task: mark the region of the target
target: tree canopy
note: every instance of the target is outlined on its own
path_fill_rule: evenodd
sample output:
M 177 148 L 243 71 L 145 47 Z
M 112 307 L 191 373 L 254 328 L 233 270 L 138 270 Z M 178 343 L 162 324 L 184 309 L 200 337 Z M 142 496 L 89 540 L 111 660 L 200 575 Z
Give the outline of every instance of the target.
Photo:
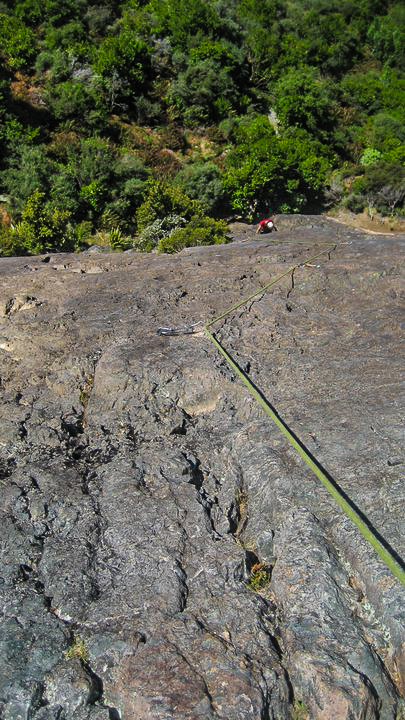
M 163 232 L 159 249 L 178 248 L 188 234 L 216 242 L 225 236 L 220 220 L 234 214 L 251 219 L 264 212 L 304 212 L 342 203 L 356 212 L 368 206 L 387 214 L 402 213 L 404 200 L 405 10 L 402 3 L 385 0 L 225 0 L 104 0 L 101 4 L 92 0 L 1 0 L 0 5 L 1 56 L 0 79 L 0 254 L 79 248 L 96 241 L 124 248 Z M 155 195 L 172 220 L 146 211 Z M 144 223 L 150 214 L 150 232 Z

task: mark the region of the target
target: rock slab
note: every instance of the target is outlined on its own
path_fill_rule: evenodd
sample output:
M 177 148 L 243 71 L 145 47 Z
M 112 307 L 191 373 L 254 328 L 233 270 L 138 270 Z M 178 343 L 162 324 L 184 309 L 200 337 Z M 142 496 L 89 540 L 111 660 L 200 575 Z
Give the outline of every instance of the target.
M 399 555 L 404 557 L 404 455 L 401 334 L 404 328 L 404 236 L 368 235 L 319 217 L 282 218 L 277 234 L 256 237 L 251 227 L 234 225 L 235 242 L 228 246 L 188 249 L 177 255 L 91 254 L 1 259 L 0 264 L 0 508 L 0 717 L 6 720 L 285 720 L 397 720 L 404 717 L 405 669 L 405 591 L 249 395 L 204 334 L 161 336 L 157 329 L 206 322 L 296 264 L 303 264 L 269 292 L 252 300 L 215 326 L 218 338 L 276 408 L 279 413 Z M 328 241 L 338 245 L 331 253 L 305 264 Z

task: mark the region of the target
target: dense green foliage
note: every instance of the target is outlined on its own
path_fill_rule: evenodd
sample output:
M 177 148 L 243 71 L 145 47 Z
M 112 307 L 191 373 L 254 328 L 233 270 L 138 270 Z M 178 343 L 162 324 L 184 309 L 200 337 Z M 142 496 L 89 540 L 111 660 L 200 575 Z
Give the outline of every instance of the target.
M 95 241 L 112 247 L 173 252 L 187 245 L 214 243 L 227 240 L 223 219 L 235 213 L 251 220 L 264 213 L 316 211 L 340 202 L 355 212 L 366 210 L 400 215 L 404 202 L 405 9 L 403 3 L 386 0 L 227 0 L 103 0 L 102 4 L 89 0 L 0 0 L 0 219 L 0 255 L 79 249 Z

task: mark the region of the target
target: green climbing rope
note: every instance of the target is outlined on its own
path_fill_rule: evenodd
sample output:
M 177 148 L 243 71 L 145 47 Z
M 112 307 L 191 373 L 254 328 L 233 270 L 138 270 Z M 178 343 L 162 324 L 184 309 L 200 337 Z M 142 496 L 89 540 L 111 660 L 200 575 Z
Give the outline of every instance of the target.
M 293 266 L 273 280 L 237 304 L 229 308 L 206 324 L 204 328 L 205 333 L 235 373 L 242 381 L 250 393 L 257 401 L 287 439 L 307 465 L 314 473 L 333 497 L 343 511 L 357 527 L 362 535 L 372 546 L 385 564 L 399 581 L 405 586 L 405 572 L 393 553 L 379 539 L 377 534 L 363 518 L 365 516 L 353 507 L 342 490 L 329 478 L 300 441 L 290 430 L 286 424 L 268 402 L 265 397 L 233 359 L 209 329 L 213 325 L 231 314 L 236 310 L 263 293 L 289 275 L 293 275 L 296 269 L 307 264 L 325 254 L 329 254 L 338 244 L 328 244 L 328 248 L 321 251 L 306 260 Z

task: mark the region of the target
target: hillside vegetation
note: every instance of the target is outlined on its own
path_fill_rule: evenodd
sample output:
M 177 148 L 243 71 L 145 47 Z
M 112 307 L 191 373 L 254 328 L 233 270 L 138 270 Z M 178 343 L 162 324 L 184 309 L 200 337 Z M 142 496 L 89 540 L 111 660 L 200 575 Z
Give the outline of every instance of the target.
M 341 203 L 350 210 L 401 214 L 405 195 L 404 145 L 405 63 L 405 6 L 383 0 L 116 0 L 64 0 L 3 0 L 0 4 L 1 63 L 0 80 L 0 255 L 80 249 L 97 242 L 118 249 L 134 248 L 174 252 L 186 245 L 225 242 L 228 236 L 225 218 L 234 215 L 253 220 L 265 213 L 315 212 Z

